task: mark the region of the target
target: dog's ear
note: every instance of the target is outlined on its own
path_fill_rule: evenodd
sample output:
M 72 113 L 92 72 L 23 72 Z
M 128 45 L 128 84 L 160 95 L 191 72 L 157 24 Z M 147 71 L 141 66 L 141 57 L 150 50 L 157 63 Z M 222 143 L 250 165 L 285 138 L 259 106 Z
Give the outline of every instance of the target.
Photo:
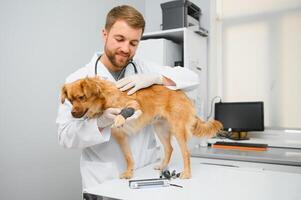
M 63 104 L 64 103 L 66 98 L 67 98 L 67 90 L 65 85 L 64 85 L 61 90 L 61 103 Z
M 85 79 L 81 82 L 81 86 L 84 93 L 86 97 L 89 97 L 93 95 L 100 96 L 101 96 L 101 88 L 93 79 L 87 78 Z

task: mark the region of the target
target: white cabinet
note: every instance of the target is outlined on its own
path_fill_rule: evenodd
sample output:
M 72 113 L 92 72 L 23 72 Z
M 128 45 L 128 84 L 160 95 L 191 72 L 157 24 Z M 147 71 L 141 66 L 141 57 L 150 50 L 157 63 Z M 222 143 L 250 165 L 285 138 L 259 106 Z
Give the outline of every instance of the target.
M 195 90 L 188 93 L 189 96 L 193 101 L 196 107 L 199 116 L 205 119 L 208 113 L 208 98 L 207 79 L 208 75 L 207 70 L 207 37 L 202 36 L 193 30 L 186 28 L 179 28 L 177 29 L 173 29 L 161 31 L 146 33 L 143 35 L 142 40 L 153 39 L 161 39 L 163 38 L 174 42 L 181 46 L 183 67 L 187 67 L 198 74 L 200 79 L 200 83 L 199 87 Z M 147 54 L 159 55 L 163 51 L 159 51 L 155 48 L 149 49 L 148 47 Z
M 181 45 L 174 42 L 173 41 L 162 38 L 157 38 L 159 39 L 149 39 L 140 41 L 139 46 L 136 52 L 135 57 L 135 58 L 139 58 L 143 60 L 146 60 L 151 61 L 162 66 L 177 66 L 175 63 L 182 61 L 182 47 Z

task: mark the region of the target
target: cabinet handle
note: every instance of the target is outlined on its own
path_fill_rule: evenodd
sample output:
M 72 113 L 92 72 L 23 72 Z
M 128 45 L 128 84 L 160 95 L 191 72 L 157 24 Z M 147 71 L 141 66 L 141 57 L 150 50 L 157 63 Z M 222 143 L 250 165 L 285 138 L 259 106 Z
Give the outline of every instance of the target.
M 196 67 L 197 70 L 202 71 L 202 68 L 200 67 Z

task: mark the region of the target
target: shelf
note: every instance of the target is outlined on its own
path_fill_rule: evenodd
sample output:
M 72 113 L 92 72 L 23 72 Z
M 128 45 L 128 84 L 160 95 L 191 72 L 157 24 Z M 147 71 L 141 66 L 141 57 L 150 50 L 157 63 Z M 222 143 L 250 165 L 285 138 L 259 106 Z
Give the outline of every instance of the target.
M 199 27 L 181 27 L 183 28 L 178 28 L 145 33 L 142 37 L 142 40 L 153 39 L 162 39 L 170 40 L 182 46 L 182 55 L 183 67 L 187 68 L 196 73 L 199 77 L 201 83 L 198 87 L 193 90 L 187 91 L 186 93 L 192 101 L 195 106 L 197 114 L 204 119 L 207 115 L 208 100 L 207 97 L 207 50 L 207 37 L 203 36 L 198 28 Z
M 175 29 L 172 29 L 160 31 L 146 33 L 142 36 L 142 40 L 151 39 L 163 38 L 174 41 L 174 42 L 179 43 L 183 43 L 184 33 L 185 29 L 188 29 L 186 28 L 179 28 Z

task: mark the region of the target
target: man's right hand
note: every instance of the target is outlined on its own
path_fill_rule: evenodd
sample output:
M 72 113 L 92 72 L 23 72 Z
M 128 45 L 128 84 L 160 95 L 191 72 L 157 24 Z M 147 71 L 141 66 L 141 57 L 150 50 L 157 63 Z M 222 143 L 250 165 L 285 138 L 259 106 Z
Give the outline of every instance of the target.
M 97 120 L 97 124 L 99 128 L 104 128 L 113 124 L 115 118 L 121 111 L 121 109 L 119 108 L 110 108 L 106 109 L 103 113 Z

